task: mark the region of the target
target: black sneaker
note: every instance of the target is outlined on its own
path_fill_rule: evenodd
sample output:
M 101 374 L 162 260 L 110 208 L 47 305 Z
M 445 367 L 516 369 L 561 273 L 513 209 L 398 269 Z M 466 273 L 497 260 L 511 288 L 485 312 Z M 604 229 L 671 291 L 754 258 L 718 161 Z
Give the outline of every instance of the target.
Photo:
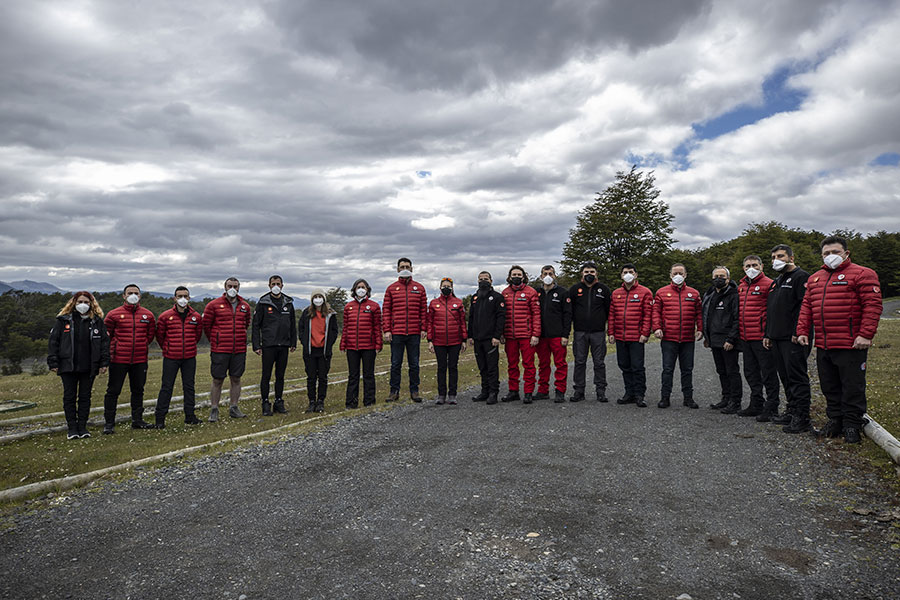
M 187 415 L 184 420 L 185 424 L 190 425 L 194 425 L 203 423 L 203 421 L 194 415 Z
M 835 419 L 829 419 L 823 428 L 817 432 L 817 435 L 829 438 L 836 438 L 842 435 L 843 429 L 842 422 Z
M 153 428 L 161 430 L 166 428 L 164 427 L 166 427 L 164 422 L 158 422 L 153 425 Z
M 525 393 L 523 403 L 526 404 L 531 404 L 533 401 L 533 397 L 532 393 Z
M 786 425 L 782 428 L 783 432 L 791 434 L 798 434 L 811 430 L 811 424 L 809 418 L 794 416 L 790 424 Z
M 635 402 L 635 399 L 631 396 L 627 394 L 620 398 L 616 400 L 616 404 L 623 405 L 633 403 Z
M 516 401 L 520 400 L 519 392 L 517 391 L 510 390 L 507 395 L 500 399 L 502 403 L 503 402 L 509 402 Z
M 564 392 L 558 390 L 555 392 L 554 403 L 563 403 L 566 401 L 566 397 Z
M 644 397 L 636 397 L 635 402 L 636 407 L 645 408 L 647 407 Z
M 605 392 L 597 392 L 596 397 L 597 395 L 597 401 L 601 403 L 606 403 L 608 402 L 608 398 L 606 397 Z
M 579 402 L 584 400 L 585 398 L 584 393 L 582 392 L 575 392 L 572 396 L 569 401 L 573 403 Z
M 861 439 L 860 430 L 854 427 L 846 427 L 843 431 L 844 439 L 845 443 L 852 444 L 857 444 L 861 443 Z
M 758 416 L 763 413 L 762 408 L 751 405 L 746 408 L 737 412 L 738 416 L 743 417 L 754 417 Z
M 683 401 L 683 406 L 684 406 L 691 409 L 698 409 L 699 405 L 694 402 L 692 398 L 685 398 Z
M 270 402 L 264 399 L 261 406 L 262 416 L 273 416 L 272 407 Z
M 664 397 L 657 404 L 658 408 L 664 409 L 670 407 L 670 400 L 668 397 Z
M 771 423 L 775 425 L 787 425 L 791 424 L 793 420 L 793 417 L 790 413 L 786 412 L 780 415 L 774 416 L 770 419 Z
M 70 427 L 68 430 L 67 435 L 67 440 L 70 440 L 79 439 L 80 437 L 78 430 L 74 427 Z
M 304 412 L 305 413 L 314 413 L 315 411 L 316 404 L 314 402 L 310 402 L 307 408 Z
M 727 407 L 729 402 L 727 398 L 723 398 L 717 403 L 709 405 L 709 408 L 715 410 L 719 410 L 723 409 Z
M 486 392 L 482 391 L 479 395 L 472 397 L 472 401 L 475 402 L 482 402 L 487 400 L 489 396 L 490 395 Z
M 280 414 L 287 414 L 288 412 L 284 404 L 284 400 L 280 398 L 276 398 L 273 404 L 273 412 Z
M 104 428 L 102 433 L 105 435 L 109 435 L 114 434 L 114 423 L 105 423 Z
M 486 400 L 486 404 L 489 405 L 493 405 L 498 403 L 497 393 L 490 393 Z
M 79 423 L 77 427 L 77 431 L 79 439 L 87 438 L 91 437 L 90 433 L 88 432 L 86 423 Z
M 754 419 L 758 422 L 770 422 L 773 417 L 772 413 L 765 410 Z
M 549 399 L 549 393 L 543 392 L 538 392 L 533 395 L 533 399 L 536 400 L 545 400 Z
M 729 415 L 738 414 L 741 410 L 741 401 L 737 401 L 730 404 L 720 411 L 723 414 Z
M 154 425 L 142 420 L 132 421 L 131 428 L 136 430 L 155 429 L 155 425 Z

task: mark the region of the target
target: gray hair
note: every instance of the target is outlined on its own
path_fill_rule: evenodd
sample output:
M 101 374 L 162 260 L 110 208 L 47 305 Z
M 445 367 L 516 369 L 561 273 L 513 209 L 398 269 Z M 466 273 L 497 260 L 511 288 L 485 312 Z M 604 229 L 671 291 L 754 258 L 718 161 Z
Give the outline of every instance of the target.
M 730 279 L 730 271 L 726 266 L 720 265 L 713 268 L 712 274 L 714 275 L 716 270 L 723 270 L 726 272 L 726 276 Z

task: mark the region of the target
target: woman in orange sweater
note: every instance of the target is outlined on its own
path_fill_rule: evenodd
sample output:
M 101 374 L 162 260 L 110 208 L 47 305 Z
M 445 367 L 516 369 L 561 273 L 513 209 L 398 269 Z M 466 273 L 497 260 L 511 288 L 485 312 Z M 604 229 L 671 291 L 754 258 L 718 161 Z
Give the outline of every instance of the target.
M 307 379 L 307 389 L 309 405 L 305 412 L 324 412 L 324 403 L 327 391 L 327 377 L 330 367 L 333 346 L 338 334 L 338 325 L 335 312 L 328 304 L 323 290 L 317 289 L 312 293 L 310 306 L 304 309 L 299 319 L 298 334 L 302 347 Z

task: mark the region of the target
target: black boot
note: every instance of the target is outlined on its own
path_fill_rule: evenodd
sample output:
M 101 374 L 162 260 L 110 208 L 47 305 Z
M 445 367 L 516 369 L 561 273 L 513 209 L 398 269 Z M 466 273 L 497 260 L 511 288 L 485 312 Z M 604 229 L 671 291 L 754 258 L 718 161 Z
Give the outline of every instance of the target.
M 262 400 L 262 416 L 273 416 L 272 408 L 270 402 L 266 400 Z
M 190 414 L 185 415 L 184 423 L 190 425 L 195 425 L 204 422 L 191 412 Z
M 779 399 L 767 400 L 764 405 L 761 414 L 756 417 L 757 422 L 767 422 L 771 421 L 773 417 L 777 417 L 778 411 Z
M 287 410 L 285 407 L 283 398 L 276 398 L 273 405 L 273 409 L 275 413 L 283 414 L 287 414 Z
M 533 395 L 533 399 L 536 400 L 544 400 L 549 399 L 549 393 L 543 392 L 538 392 Z
M 843 430 L 843 425 L 841 421 L 836 419 L 829 419 L 825 425 L 821 430 L 817 431 L 817 435 L 821 437 L 836 438 L 840 436 Z
M 729 403 L 727 397 L 723 396 L 718 403 L 712 404 L 709 407 L 710 409 L 719 410 L 723 409 L 727 407 Z
M 751 404 L 746 408 L 737 412 L 738 416 L 745 417 L 755 417 L 760 415 L 763 411 L 763 407 L 760 405 L 754 405 L 751 401 Z
M 659 401 L 657 406 L 662 409 L 670 407 L 670 401 L 669 397 L 664 397 Z
M 583 392 L 580 392 L 576 391 L 570 399 L 570 402 L 576 403 L 581 401 L 585 399 L 585 396 Z
M 793 416 L 790 424 L 786 425 L 782 428 L 783 433 L 796 434 L 808 431 L 810 431 L 811 427 L 810 418 L 798 416 Z
M 723 409 L 720 412 L 727 415 L 738 414 L 741 410 L 741 402 L 739 398 L 738 400 L 730 401 L 728 405 Z
M 633 403 L 635 402 L 635 398 L 627 393 L 620 398 L 616 400 L 616 404 L 623 405 Z
M 114 428 L 115 424 L 111 422 L 106 422 L 103 429 L 102 433 L 106 435 L 110 435 L 114 433 Z
M 791 411 L 788 411 L 780 415 L 773 415 L 769 422 L 775 425 L 788 425 L 792 423 L 793 419 L 793 415 Z
M 483 390 L 476 396 L 472 397 L 472 401 L 475 402 L 482 402 L 487 400 L 489 395 L 487 391 Z
M 324 399 L 317 401 L 314 406 L 314 411 L 317 413 L 322 413 L 325 411 L 324 406 Z
M 490 393 L 487 398 L 486 400 L 486 404 L 491 405 L 497 404 L 498 400 L 497 395 L 497 393 Z
M 555 393 L 554 403 L 564 403 L 566 400 L 565 392 L 564 392 L 557 390 Z
M 310 399 L 307 409 L 303 412 L 307 413 L 311 413 L 315 412 L 316 405 L 315 401 L 311 400 Z
M 693 409 L 697 409 L 700 407 L 693 400 L 692 398 L 685 398 L 683 401 L 683 406 Z
M 861 443 L 861 439 L 860 430 L 854 427 L 846 427 L 843 431 L 844 439 L 845 443 L 852 444 L 857 444 Z
M 518 390 L 510 390 L 507 395 L 500 399 L 503 402 L 509 402 L 516 401 L 520 400 L 520 398 Z
M 532 393 L 525 393 L 523 403 L 526 404 L 531 404 L 533 401 L 533 397 Z
M 157 415 L 155 418 L 155 428 L 158 429 L 165 429 L 165 415 Z
M 642 408 L 646 408 L 647 406 L 644 396 L 640 396 L 635 398 L 635 405 L 638 407 Z

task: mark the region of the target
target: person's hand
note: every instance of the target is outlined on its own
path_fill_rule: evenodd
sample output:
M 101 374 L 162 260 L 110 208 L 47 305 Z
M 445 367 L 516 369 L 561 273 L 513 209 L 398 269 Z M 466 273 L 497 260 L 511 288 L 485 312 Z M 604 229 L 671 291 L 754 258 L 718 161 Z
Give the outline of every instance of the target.
M 762 344 L 765 350 L 770 350 L 772 346 L 771 341 L 769 338 L 765 337 L 762 341 Z
M 798 337 L 795 335 L 794 334 L 791 338 L 791 342 L 795 344 L 799 343 L 798 342 Z
M 58 368 L 50 368 L 52 369 L 48 369 L 55 374 L 59 373 L 58 372 Z
M 853 345 L 853 349 L 858 349 L 862 350 L 867 349 L 872 346 L 872 340 L 861 336 L 857 336 L 854 341 Z
M 501 345 L 501 340 L 496 338 L 492 338 L 491 341 L 493 347 L 499 347 L 500 343 Z
M 392 338 L 391 333 L 389 332 L 385 332 L 383 338 L 385 343 L 390 343 Z
M 705 348 L 709 348 L 710 346 L 708 339 L 703 341 L 703 345 Z
M 809 341 L 808 336 L 797 336 L 797 343 L 801 345 L 802 346 L 807 346 L 809 345 Z
M 649 338 L 648 336 L 642 335 L 639 338 L 639 343 L 644 344 L 645 344 L 648 342 Z
M 474 346 L 474 339 L 471 339 L 471 338 L 467 340 L 467 345 L 470 347 Z
M 723 345 L 723 349 L 726 351 L 731 351 L 734 347 L 734 345 L 726 341 Z
M 296 350 L 296 346 L 292 346 L 294 347 L 290 347 L 290 352 L 294 352 Z
M 257 355 L 261 355 L 261 349 L 256 349 L 258 350 L 254 350 L 254 351 Z
M 539 337 L 535 336 L 531 336 L 530 342 L 530 346 L 532 347 L 536 347 L 539 343 Z
M 698 330 L 696 331 L 695 332 L 694 337 L 695 341 L 699 341 L 703 338 L 703 334 L 702 331 Z
M 608 343 L 611 344 L 615 343 L 615 339 L 613 335 L 609 335 L 608 338 Z
M 460 351 L 462 353 L 464 353 L 466 349 L 467 345 L 465 341 L 461 344 Z M 469 340 L 470 342 L 472 341 L 470 340 Z
M 377 348 L 376 350 L 376 354 L 380 353 L 382 350 L 382 348 Z
M 560 337 L 560 342 L 563 347 L 566 347 L 568 343 L 568 338 L 564 337 L 562 337 L 561 339 Z
M 420 338 L 423 340 L 427 339 L 427 333 L 426 331 L 422 331 L 420 335 Z
M 99 374 L 104 374 L 107 372 L 108 368 L 107 367 L 103 367 L 99 368 Z
M 428 344 L 428 348 L 431 353 L 434 353 L 434 347 L 433 342 L 429 341 Z
M 663 331 L 662 329 L 658 329 L 654 331 L 654 336 L 658 339 L 662 339 L 663 335 Z
M 505 344 L 505 336 L 501 336 L 499 340 L 499 341 L 501 344 Z

